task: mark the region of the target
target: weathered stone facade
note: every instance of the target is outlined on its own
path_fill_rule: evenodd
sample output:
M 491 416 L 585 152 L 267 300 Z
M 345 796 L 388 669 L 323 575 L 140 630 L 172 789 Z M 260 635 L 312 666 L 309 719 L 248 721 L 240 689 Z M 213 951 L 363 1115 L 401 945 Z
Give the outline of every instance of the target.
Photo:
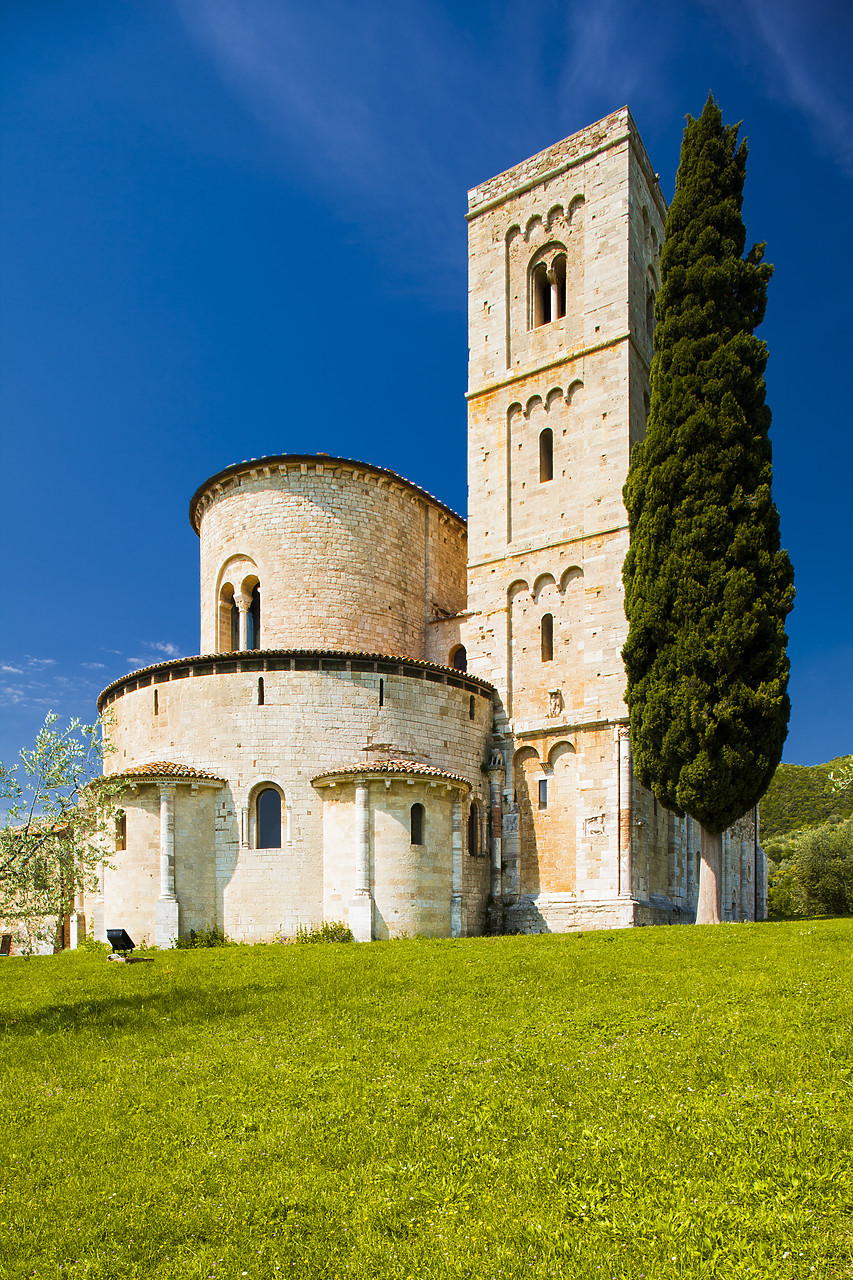
M 630 115 L 625 108 L 470 192 L 469 526 L 420 488 L 381 468 L 344 459 L 287 455 L 239 464 L 209 479 L 193 496 L 190 513 L 201 551 L 201 655 L 133 673 L 103 691 L 99 704 L 111 721 L 108 769 L 128 777 L 122 845 L 91 909 L 99 932 L 116 925 L 163 943 L 192 928 L 217 926 L 233 937 L 261 941 L 325 919 L 348 921 L 359 939 L 594 928 L 692 919 L 698 890 L 698 832 L 661 808 L 632 776 L 621 655 L 626 633 L 620 575 L 629 535 L 621 494 L 632 445 L 646 429 L 653 314 L 666 205 Z M 724 917 L 741 920 L 764 917 L 766 875 L 752 815 L 724 836 Z

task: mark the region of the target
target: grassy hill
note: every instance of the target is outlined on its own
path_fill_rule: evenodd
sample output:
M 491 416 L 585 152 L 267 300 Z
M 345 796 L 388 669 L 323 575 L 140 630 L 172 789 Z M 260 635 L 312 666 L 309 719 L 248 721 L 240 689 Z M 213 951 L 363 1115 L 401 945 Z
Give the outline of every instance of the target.
M 843 818 L 853 815 L 853 789 L 841 794 L 833 790 L 830 775 L 841 764 L 853 760 L 850 755 L 814 766 L 780 764 L 768 790 L 760 805 L 761 842 L 773 840 L 802 828 L 819 826 L 833 818 Z
M 6 1116 L 0 1196 L 0 1277 L 86 1277 L 90 1280 L 369 1278 L 693 1278 L 840 1277 L 853 1275 L 851 1152 L 853 1148 L 853 921 L 833 920 L 791 924 L 667 928 L 582 935 L 351 945 L 265 947 L 159 953 L 152 965 L 116 965 L 80 952 L 0 964 L 1 1096 Z

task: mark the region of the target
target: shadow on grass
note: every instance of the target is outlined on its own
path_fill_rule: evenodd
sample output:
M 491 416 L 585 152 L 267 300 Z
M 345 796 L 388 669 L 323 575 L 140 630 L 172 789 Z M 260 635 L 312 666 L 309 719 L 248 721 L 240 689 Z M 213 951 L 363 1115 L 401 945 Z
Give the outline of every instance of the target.
M 0 1031 L 8 1037 L 38 1036 L 68 1030 L 98 1032 L 144 1031 L 147 1025 L 158 1031 L 166 1025 L 189 1027 L 199 1024 L 270 1013 L 270 987 L 264 983 L 242 984 L 238 990 L 223 992 L 221 1001 L 209 990 L 142 991 L 103 997 L 90 994 L 72 1002 L 58 1000 L 35 1009 L 23 1009 L 0 1014 Z M 299 1019 L 298 1004 L 305 1004 L 294 994 L 293 1009 L 289 1016 Z M 278 996 L 284 995 L 281 1005 L 291 1005 L 286 993 L 276 992 Z

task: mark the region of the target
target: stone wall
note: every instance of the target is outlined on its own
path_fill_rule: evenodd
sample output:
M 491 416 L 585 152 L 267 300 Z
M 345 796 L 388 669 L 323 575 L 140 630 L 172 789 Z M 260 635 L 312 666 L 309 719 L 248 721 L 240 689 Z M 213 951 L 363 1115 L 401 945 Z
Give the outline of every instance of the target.
M 468 613 L 460 622 L 470 670 L 497 687 L 497 743 L 507 768 L 502 817 L 504 925 L 525 930 L 612 926 L 688 918 L 695 907 L 698 884 L 692 827 L 662 810 L 630 774 L 621 650 L 627 636 L 621 573 L 629 538 L 622 494 L 632 445 L 645 435 L 654 316 L 666 206 L 629 112 L 626 108 L 469 192 L 469 550 Z M 724 908 L 727 918 L 754 918 L 756 857 L 743 822 L 725 840 Z M 544 266 L 551 290 L 549 309 L 543 316 L 534 282 Z
M 191 511 L 201 539 L 201 652 L 212 653 L 230 650 L 227 615 L 219 606 L 224 589 L 238 593 L 260 584 L 262 647 L 359 649 L 422 659 L 427 658 L 427 624 L 438 614 L 454 614 L 465 608 L 466 529 L 464 521 L 417 487 L 391 473 L 350 461 L 320 458 L 263 459 L 212 478 L 194 497 Z
M 308 656 L 277 653 L 210 662 L 194 659 L 170 663 L 116 683 L 101 697 L 112 722 L 107 768 L 113 773 L 129 772 L 151 761 L 174 761 L 225 779 L 220 791 L 195 795 L 189 784 L 176 787 L 175 890 L 181 906 L 181 930 L 215 924 L 236 937 L 251 941 L 294 932 L 297 926 L 337 917 L 337 891 L 323 886 L 328 868 L 355 855 L 330 826 L 328 847 L 324 836 L 323 795 L 311 781 L 326 770 L 395 757 L 459 774 L 484 808 L 488 809 L 488 784 L 482 768 L 488 760 L 493 715 L 491 690 L 480 682 L 424 664 L 369 660 L 333 654 Z M 105 924 L 118 912 L 144 935 L 153 935 L 153 907 L 159 891 L 159 823 L 156 787 L 142 785 L 127 794 L 127 846 L 116 873 L 106 873 Z M 419 865 L 415 907 L 405 912 L 399 903 L 389 908 L 388 929 L 413 932 L 438 930 L 436 911 L 444 919 L 443 898 L 450 894 L 449 880 L 432 909 L 426 907 L 426 889 L 450 852 L 440 823 L 432 832 L 428 864 Z M 265 784 L 279 788 L 285 799 L 283 844 L 280 850 L 256 849 L 253 803 Z M 393 898 L 391 826 L 400 819 L 389 811 L 376 832 L 376 873 Z M 264 701 L 258 702 L 258 680 L 264 680 Z M 479 898 L 471 909 L 475 916 L 484 907 Z M 410 873 L 401 868 L 402 884 Z

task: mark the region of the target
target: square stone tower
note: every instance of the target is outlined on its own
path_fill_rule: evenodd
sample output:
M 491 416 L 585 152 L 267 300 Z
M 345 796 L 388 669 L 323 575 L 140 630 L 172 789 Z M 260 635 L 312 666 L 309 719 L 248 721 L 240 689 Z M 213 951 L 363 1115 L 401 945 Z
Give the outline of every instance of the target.
M 492 682 L 501 693 L 496 737 L 503 760 L 501 888 L 509 926 L 559 928 L 634 922 L 636 902 L 648 902 L 654 889 L 668 890 L 671 866 L 661 866 L 656 887 L 653 867 L 631 865 L 632 789 L 621 649 L 626 637 L 621 571 L 629 540 L 622 494 L 632 444 L 644 435 L 649 399 L 649 370 L 665 202 L 629 110 L 624 108 L 469 192 L 469 532 L 468 615 L 463 632 L 469 671 Z M 664 862 L 671 835 L 661 829 L 659 843 Z

